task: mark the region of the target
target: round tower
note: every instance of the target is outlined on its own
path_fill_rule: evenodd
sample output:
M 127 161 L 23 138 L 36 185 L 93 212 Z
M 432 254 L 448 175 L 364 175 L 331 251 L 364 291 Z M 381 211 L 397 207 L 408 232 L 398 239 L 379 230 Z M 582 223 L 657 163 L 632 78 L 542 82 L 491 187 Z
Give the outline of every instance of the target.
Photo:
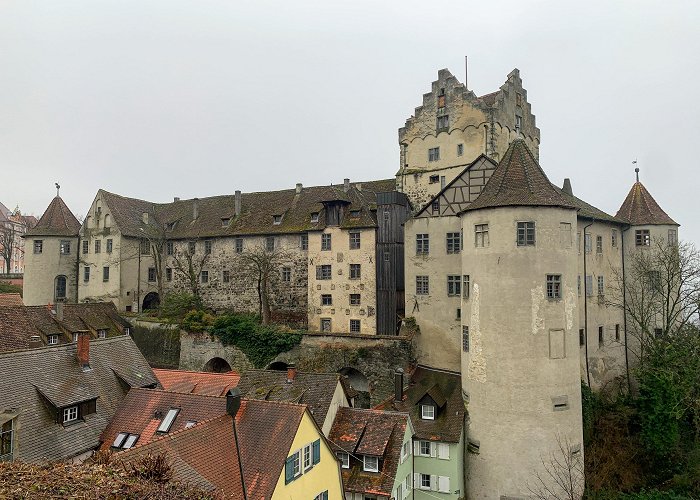
M 579 355 L 577 331 L 577 250 L 572 240 L 577 220 L 576 209 L 555 190 L 523 141 L 517 139 L 511 145 L 480 196 L 462 215 L 464 242 L 462 268 L 471 288 L 468 299 L 463 299 L 463 320 L 462 384 L 469 414 L 467 470 L 468 498 L 511 498 L 529 496 L 544 488 L 540 480 L 552 491 L 558 490 L 547 469 L 558 475 L 571 475 L 579 497 L 583 486 L 583 455 Z M 565 471 L 556 462 L 580 464 L 580 468 Z

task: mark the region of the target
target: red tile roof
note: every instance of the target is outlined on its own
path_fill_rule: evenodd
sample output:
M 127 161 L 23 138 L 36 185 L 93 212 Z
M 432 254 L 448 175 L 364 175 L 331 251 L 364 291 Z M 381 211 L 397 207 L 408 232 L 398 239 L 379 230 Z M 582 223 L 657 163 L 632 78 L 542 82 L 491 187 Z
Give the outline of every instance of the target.
M 0 293 L 0 306 L 24 306 L 21 295 L 18 293 Z
M 618 211 L 615 217 L 622 219 L 632 225 L 678 225 L 661 208 L 641 182 L 637 181 L 632 187 L 622 205 Z
M 27 231 L 26 236 L 77 236 L 81 227 L 80 223 L 73 214 L 60 197 L 57 196 L 53 199 L 36 225 Z
M 224 396 L 228 393 L 229 389 L 236 387 L 240 378 L 239 374 L 235 372 L 220 373 L 200 372 L 181 370 L 159 369 L 153 370 L 164 389 L 168 391 L 216 396 Z

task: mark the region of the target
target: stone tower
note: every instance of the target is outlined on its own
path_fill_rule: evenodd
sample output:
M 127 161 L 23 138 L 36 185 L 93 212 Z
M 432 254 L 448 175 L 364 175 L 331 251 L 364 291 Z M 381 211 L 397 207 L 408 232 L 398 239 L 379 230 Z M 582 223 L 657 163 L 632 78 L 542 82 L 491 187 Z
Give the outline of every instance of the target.
M 26 305 L 42 305 L 59 301 L 78 302 L 77 275 L 79 256 L 79 239 L 80 223 L 58 194 L 51 202 L 37 224 L 25 234 L 25 263 L 23 299 Z
M 560 444 L 576 459 L 583 459 L 577 311 L 577 251 L 571 240 L 572 229 L 577 225 L 577 212 L 571 202 L 553 187 L 523 139 L 515 139 L 506 151 L 480 196 L 462 214 L 463 245 L 462 270 L 471 289 L 470 298 L 462 301 L 462 382 L 469 415 L 467 471 L 467 498 L 519 498 L 529 495 L 528 486 L 534 484 L 537 474 L 548 480 L 542 464 L 561 454 Z
M 521 136 L 538 158 L 540 132 L 536 125 L 518 69 L 510 72 L 505 83 L 495 92 L 478 97 L 447 70 L 438 71 L 438 79 L 432 83 L 431 91 L 423 95 L 423 102 L 399 130 L 400 162 L 397 178 L 397 189 L 408 196 L 416 213 L 431 198 L 480 155 L 485 154 L 496 162 L 500 159 L 513 139 Z

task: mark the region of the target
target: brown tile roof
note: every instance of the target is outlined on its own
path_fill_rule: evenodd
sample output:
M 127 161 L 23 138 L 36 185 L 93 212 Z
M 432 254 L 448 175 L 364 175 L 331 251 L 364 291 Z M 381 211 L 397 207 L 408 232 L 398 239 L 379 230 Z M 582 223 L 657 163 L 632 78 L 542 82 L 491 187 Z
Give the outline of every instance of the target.
M 569 208 L 575 208 L 574 204 L 566 198 L 552 185 L 527 146 L 524 140 L 518 138 L 512 142 L 479 196 L 465 211 L 506 206 L 551 206 Z
M 179 430 L 146 444 L 139 444 L 133 449 L 120 453 L 119 458 L 129 462 L 147 454 L 157 454 L 165 452 L 172 463 L 175 479 L 192 483 L 210 491 L 216 491 L 230 498 L 242 499 L 242 491 L 231 416 L 227 414 L 223 414 L 184 430 Z M 235 419 L 242 459 L 246 487 L 249 499 L 267 499 L 271 497 L 277 482 L 284 468 L 284 464 L 307 406 L 267 401 L 243 400 Z M 197 395 L 187 394 L 185 398 L 197 398 Z M 225 409 L 225 398 L 217 398 L 222 400 Z
M 185 200 L 160 204 L 121 196 L 100 190 L 120 231 L 127 236 L 142 237 L 142 213 L 149 213 L 149 221 L 154 220 L 163 227 L 168 238 L 178 239 L 208 237 L 245 235 L 286 234 L 324 229 L 324 201 L 340 200 L 349 203 L 340 224 L 341 228 L 376 227 L 376 193 L 395 191 L 395 179 L 351 183 L 348 192 L 344 191 L 343 185 L 304 187 L 300 194 L 294 189 L 276 191 L 245 193 L 241 194 L 241 214 L 235 217 L 235 195 L 227 195 Z M 311 213 L 320 213 L 318 223 L 311 223 Z M 274 215 L 283 215 L 280 225 L 273 225 Z M 356 217 L 350 217 L 349 211 L 360 211 Z M 193 219 L 195 202 L 198 215 L 197 220 Z M 227 226 L 222 225 L 222 219 L 231 219 Z M 159 230 L 152 226 L 151 231 Z
M 23 305 L 19 306 L 0 306 L 0 352 L 10 351 L 28 348 L 30 337 L 34 335 L 40 335 L 41 332 L 37 329 L 32 321 L 27 308 Z
M 81 226 L 79 222 L 60 197 L 57 196 L 53 199 L 36 225 L 27 231 L 26 236 L 78 236 L 79 231 Z
M 592 219 L 620 224 L 626 224 L 623 220 L 612 216 L 593 206 L 571 194 L 567 193 L 562 189 L 554 185 L 553 186 L 556 190 L 573 205 L 577 208 L 579 217 L 588 219 Z
M 216 396 L 225 396 L 231 388 L 236 387 L 240 378 L 239 374 L 233 371 L 225 373 L 197 372 L 193 371 L 164 369 L 154 369 L 154 372 L 162 386 L 166 391 L 187 393 Z
M 342 376 L 336 373 L 325 373 L 297 372 L 293 382 L 287 384 L 287 372 L 274 370 L 249 370 L 241 375 L 238 387 L 244 397 L 251 399 L 288 402 L 308 405 L 311 412 L 318 426 L 322 427 L 331 404 L 335 390 L 340 381 Z
M 632 187 L 622 205 L 618 211 L 616 217 L 623 220 L 632 225 L 678 225 L 661 208 L 641 182 L 637 181 Z
M 21 295 L 18 293 L 0 293 L 0 306 L 24 306 Z
M 0 365 L 2 373 L 0 377 L 0 413 L 7 412 L 16 415 L 17 441 L 15 459 L 30 462 L 67 459 L 98 447 L 100 443 L 100 435 L 120 406 L 128 388 L 114 372 L 114 368 L 135 373 L 142 387 L 158 383 L 145 359 L 129 336 L 121 336 L 108 339 L 90 341 L 90 371 L 84 372 L 78 361 L 75 344 L 0 353 Z M 82 421 L 66 427 L 56 422 L 54 405 L 66 405 L 83 397 L 96 397 L 96 413 L 88 415 Z
M 402 443 L 409 417 L 407 413 L 402 413 L 351 408 L 339 408 L 329 435 L 329 439 L 336 450 L 342 450 L 351 455 L 350 468 L 342 470 L 345 491 L 349 491 L 390 496 L 400 459 Z M 379 473 L 365 472 L 362 465 L 362 455 L 381 457 Z
M 387 401 L 376 407 L 380 409 L 408 412 L 415 430 L 415 436 L 420 439 L 455 443 L 459 442 L 463 428 L 464 406 L 461 394 L 461 378 L 459 373 L 418 366 L 411 376 L 409 386 L 404 392 L 404 397 L 401 402 Z M 435 420 L 424 420 L 420 418 L 419 402 L 427 395 L 435 394 L 436 385 L 446 400 L 446 405 L 437 411 Z

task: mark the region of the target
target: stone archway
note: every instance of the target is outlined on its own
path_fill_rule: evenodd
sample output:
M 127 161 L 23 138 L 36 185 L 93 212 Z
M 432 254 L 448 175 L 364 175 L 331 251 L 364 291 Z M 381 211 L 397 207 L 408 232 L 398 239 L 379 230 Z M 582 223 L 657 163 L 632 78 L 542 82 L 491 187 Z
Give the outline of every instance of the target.
M 367 377 L 361 372 L 355 368 L 351 367 L 345 367 L 338 370 L 338 373 L 346 377 L 352 388 L 356 390 L 358 394 L 355 399 L 355 407 L 360 408 L 370 408 L 370 403 L 369 382 Z
M 218 357 L 214 357 L 207 362 L 204 366 L 202 370 L 206 372 L 223 373 L 231 371 L 231 366 L 227 361 L 222 358 Z
M 142 307 L 142 311 L 153 309 L 157 309 L 160 304 L 160 298 L 158 292 L 150 292 L 144 297 Z
M 272 370 L 282 371 L 286 371 L 289 365 L 286 363 L 282 361 L 277 361 L 270 363 L 267 368 L 267 369 Z

